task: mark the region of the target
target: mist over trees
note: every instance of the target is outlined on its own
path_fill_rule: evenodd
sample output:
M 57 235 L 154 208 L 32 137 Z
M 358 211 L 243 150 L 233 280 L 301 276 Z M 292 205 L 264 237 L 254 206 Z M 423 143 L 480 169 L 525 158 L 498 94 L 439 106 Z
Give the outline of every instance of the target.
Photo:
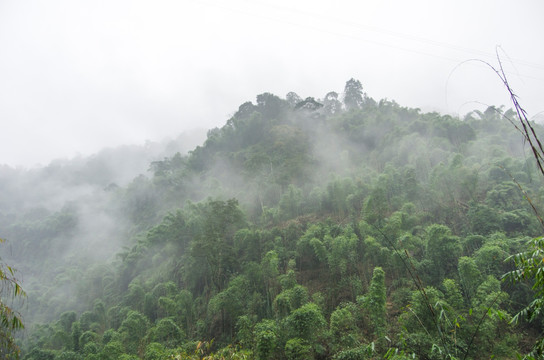
M 285 98 L 267 92 L 256 96 L 256 103 L 244 102 L 223 127 L 210 129 L 204 141 L 188 149 L 178 142 L 144 154 L 149 150 L 122 148 L 106 150 L 92 157 L 55 162 L 45 167 L 29 170 L 0 167 L 0 237 L 8 240 L 1 256 L 21 273 L 28 300 L 22 310 L 27 329 L 18 339 L 24 359 L 200 359 L 204 357 L 240 359 L 447 359 L 509 359 L 528 352 L 543 329 L 542 316 L 513 324 L 511 318 L 535 298 L 530 283 L 511 284 L 500 280 L 513 266 L 506 257 L 526 250 L 526 243 L 543 231 L 526 197 L 540 211 L 543 207 L 542 178 L 520 135 L 511 124 L 515 112 L 493 107 L 458 118 L 404 107 L 391 100 L 374 100 L 365 93 L 361 82 L 350 78 L 341 94 L 331 90 L 321 98 L 288 93 Z M 534 124 L 539 136 L 543 128 Z

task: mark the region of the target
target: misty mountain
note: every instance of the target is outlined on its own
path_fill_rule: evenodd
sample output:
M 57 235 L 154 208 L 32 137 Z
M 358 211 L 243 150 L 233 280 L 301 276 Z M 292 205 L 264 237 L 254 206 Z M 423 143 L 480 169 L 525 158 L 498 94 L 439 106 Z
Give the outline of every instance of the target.
M 206 139 L 185 152 L 183 137 L 169 144 L 109 149 L 90 157 L 54 162 L 45 167 L 30 170 L 1 168 L 0 237 L 10 240 L 1 257 L 19 269 L 29 299 L 24 310 L 29 329 L 22 342 L 26 359 L 56 358 L 97 359 L 126 357 L 152 359 L 178 355 L 191 360 L 200 341 L 214 344 L 203 352 L 262 359 L 277 358 L 355 359 L 381 356 L 396 351 L 401 358 L 432 358 L 433 348 L 455 356 L 508 358 L 525 350 L 519 331 L 533 334 L 541 329 L 541 323 L 513 325 L 508 322 L 533 296 L 528 286 L 502 286 L 499 278 L 513 267 L 503 259 L 524 249 L 526 241 L 542 232 L 526 196 L 537 210 L 543 209 L 542 180 L 519 132 L 511 125 L 515 112 L 494 107 L 469 113 L 461 118 L 404 107 L 389 99 L 375 100 L 365 94 L 360 81 L 348 80 L 342 96 L 330 91 L 322 98 L 303 98 L 291 92 L 284 98 L 268 93 L 257 95 L 255 103 L 246 101 L 222 127 L 208 130 Z M 539 136 L 544 128 L 534 124 Z

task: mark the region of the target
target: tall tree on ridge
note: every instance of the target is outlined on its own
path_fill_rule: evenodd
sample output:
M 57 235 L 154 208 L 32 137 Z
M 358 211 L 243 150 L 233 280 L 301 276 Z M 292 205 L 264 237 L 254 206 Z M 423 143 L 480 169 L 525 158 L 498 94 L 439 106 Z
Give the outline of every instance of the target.
M 363 104 L 363 89 L 362 85 L 360 81 L 352 78 L 346 82 L 344 90 L 344 104 L 348 110 L 355 109 L 360 109 Z

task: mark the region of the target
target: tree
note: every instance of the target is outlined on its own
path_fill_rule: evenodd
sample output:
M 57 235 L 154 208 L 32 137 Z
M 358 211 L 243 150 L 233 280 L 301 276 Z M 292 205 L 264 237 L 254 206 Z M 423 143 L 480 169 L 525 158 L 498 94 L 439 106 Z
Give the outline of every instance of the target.
M 151 329 L 149 336 L 151 341 L 155 343 L 159 343 L 169 348 L 172 348 L 179 345 L 185 337 L 181 329 L 177 325 L 171 318 L 163 318 L 158 322 L 156 326 Z
M 54 360 L 55 358 L 55 354 L 53 351 L 44 349 L 34 348 L 29 354 L 25 356 L 25 360 Z
M 313 359 L 311 350 L 311 346 L 304 340 L 299 338 L 294 338 L 289 340 L 288 340 L 285 346 L 285 353 L 288 360 L 298 360 Z
M 330 320 L 330 325 L 329 327 L 332 338 L 332 342 L 333 348 L 342 349 L 352 347 L 356 344 L 356 330 L 357 332 L 356 317 L 353 315 L 359 311 L 354 303 L 343 303 L 331 313 Z
M 271 320 L 264 320 L 255 325 L 255 343 L 257 359 L 260 360 L 266 360 L 275 358 L 275 352 L 278 345 L 279 338 L 278 334 L 279 330 L 276 323 Z
M 464 305 L 462 296 L 461 291 L 457 282 L 451 279 L 444 279 L 442 286 L 444 290 L 444 294 L 447 304 L 451 306 L 453 310 L 458 312 L 463 309 Z
M 287 315 L 292 311 L 299 308 L 303 305 L 307 303 L 309 298 L 307 289 L 303 286 L 297 284 L 290 288 L 283 291 L 275 298 L 274 303 L 274 308 L 277 316 L 281 318 Z
M 230 275 L 235 272 L 236 268 L 239 264 L 234 251 L 234 236 L 237 230 L 243 227 L 245 223 L 244 216 L 238 205 L 238 201 L 234 199 L 225 201 L 210 201 L 195 208 L 198 217 L 200 232 L 194 239 L 191 250 L 191 255 L 196 259 L 203 259 L 205 262 L 207 275 L 205 281 L 211 280 L 212 285 L 219 291 L 223 290 L 228 281 Z
M 490 244 L 486 244 L 477 250 L 473 256 L 476 264 L 481 272 L 485 275 L 490 274 L 499 277 L 506 272 L 504 260 L 508 257 L 508 253 L 498 245 Z
M 478 285 L 482 282 L 482 275 L 475 262 L 473 258 L 469 257 L 460 257 L 458 261 L 458 271 L 460 283 L 462 288 L 468 304 L 470 305 L 473 298 L 475 296 Z
M 79 339 L 79 347 L 80 351 L 84 349 L 89 344 L 98 342 L 99 338 L 98 334 L 92 331 L 86 331 L 81 334 L 81 335 Z
M 389 211 L 389 202 L 387 196 L 387 191 L 383 185 L 377 185 L 372 191 L 365 201 L 364 210 L 363 212 L 365 220 L 369 223 L 374 224 L 381 226 Z
M 249 282 L 244 275 L 239 275 L 230 281 L 227 288 L 210 299 L 208 306 L 210 315 L 218 315 L 221 325 L 221 333 L 230 332 L 231 337 L 233 336 L 236 320 L 239 316 L 244 314 L 249 296 L 248 292 Z
M 293 338 L 300 338 L 308 341 L 312 343 L 316 340 L 320 333 L 325 327 L 326 323 L 320 308 L 314 303 L 308 303 L 291 312 L 287 319 L 287 323 L 290 329 L 290 333 Z
M 438 315 L 443 303 L 442 299 L 443 295 L 440 291 L 432 287 L 428 287 L 421 291 L 413 291 L 411 300 L 406 312 L 401 317 L 401 323 L 404 327 L 407 345 L 422 359 L 430 359 L 430 352 L 434 351 L 435 345 L 444 346 L 443 330 Z
M 282 113 L 289 105 L 286 101 L 281 99 L 275 95 L 268 93 L 264 93 L 257 96 L 257 107 L 258 111 L 262 114 L 265 120 L 278 119 Z
M 473 204 L 470 208 L 467 214 L 473 233 L 486 235 L 501 229 L 501 220 L 498 211 L 495 209 L 483 204 Z
M 5 359 L 14 358 L 18 358 L 20 351 L 13 338 L 13 332 L 24 328 L 21 314 L 10 304 L 15 300 L 23 299 L 26 295 L 21 286 L 18 279 L 15 276 L 15 270 L 8 265 L 0 262 L 0 356 Z M 0 243 L 4 243 L 4 239 L 0 239 Z
M 313 97 L 309 97 L 295 105 L 295 110 L 301 110 L 303 109 L 309 111 L 314 111 L 319 109 L 324 106 L 323 105 L 315 100 Z
M 324 108 L 327 114 L 333 115 L 339 113 L 342 109 L 342 105 L 340 101 L 338 99 L 338 93 L 334 92 L 330 92 L 325 95 L 324 104 Z
M 136 311 L 129 311 L 119 330 L 122 335 L 125 345 L 127 349 L 130 353 L 136 353 L 142 348 L 140 348 L 143 343 L 145 335 L 146 335 L 148 326 L 148 321 L 145 316 L 140 313 Z
M 361 346 L 354 348 L 343 350 L 335 354 L 333 358 L 335 360 L 363 360 L 373 358 L 374 350 L 374 343 L 366 346 Z M 400 358 L 395 355 L 394 357 L 385 357 L 383 358 L 398 360 L 404 360 L 404 358 Z
M 427 227 L 427 238 L 426 257 L 433 263 L 433 281 L 438 285 L 444 277 L 457 271 L 457 260 L 462 250 L 459 238 L 451 234 L 451 230 L 447 227 L 443 225 L 434 224 Z
M 289 104 L 290 107 L 293 108 L 299 103 L 303 100 L 302 99 L 299 95 L 294 92 L 288 92 L 286 96 L 286 100 Z
M 68 334 L 71 330 L 73 322 L 75 322 L 77 318 L 77 316 L 76 312 L 72 311 L 67 311 L 69 312 L 65 312 L 60 315 L 60 319 L 58 322 L 62 329 L 63 330 Z
M 361 108 L 363 101 L 363 88 L 361 82 L 352 78 L 346 82 L 344 90 L 344 104 L 348 110 Z
M 72 324 L 71 334 L 72 336 L 72 343 L 73 349 L 76 353 L 80 351 L 80 346 L 79 341 L 82 334 L 80 323 L 77 321 Z
M 535 293 L 534 300 L 521 311 L 513 317 L 513 321 L 518 322 L 521 318 L 525 318 L 529 321 L 534 321 L 539 318 L 544 311 L 544 237 L 539 237 L 531 240 L 529 243 L 530 250 L 513 255 L 507 259 L 514 262 L 516 269 L 507 273 L 504 277 L 512 280 L 516 282 L 533 281 L 532 287 Z M 541 337 L 535 345 L 532 355 L 540 357 L 544 355 L 544 337 Z
M 144 359 L 147 360 L 159 360 L 167 358 L 168 354 L 165 348 L 162 344 L 153 342 L 146 346 Z
M 257 111 L 257 107 L 251 102 L 245 102 L 245 103 L 239 106 L 239 110 L 236 112 L 235 117 L 239 119 L 248 117 L 256 111 Z
M 368 312 L 375 335 L 379 337 L 385 332 L 386 320 L 386 296 L 385 277 L 385 273 L 381 267 L 376 267 L 373 272 L 373 276 L 371 281 L 369 290 L 367 295 L 363 297 L 363 305 Z
M 301 211 L 303 199 L 302 190 L 298 188 L 293 184 L 289 184 L 287 192 L 283 194 L 280 200 L 279 204 L 280 212 L 280 216 L 285 220 L 297 217 L 301 214 Z
M 263 258 L 261 262 L 261 266 L 264 280 L 266 300 L 267 310 L 269 313 L 272 306 L 272 302 L 275 295 L 273 291 L 276 280 L 279 273 L 278 266 L 279 268 L 279 260 L 277 252 L 275 250 L 271 250 L 266 253 Z

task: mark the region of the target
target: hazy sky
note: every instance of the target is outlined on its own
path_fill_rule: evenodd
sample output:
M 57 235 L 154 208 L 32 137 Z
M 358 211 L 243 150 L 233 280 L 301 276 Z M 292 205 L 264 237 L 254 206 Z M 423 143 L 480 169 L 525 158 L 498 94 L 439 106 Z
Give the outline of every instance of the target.
M 504 65 L 513 86 L 531 116 L 544 110 L 544 0 L 439 1 L 435 0 L 329 1 L 266 0 L 142 1 L 52 0 L 46 1 L 0 0 L 0 164 L 31 166 L 48 163 L 52 159 L 91 154 L 106 146 L 133 144 L 175 136 L 186 129 L 222 126 L 244 101 L 254 101 L 257 94 L 271 92 L 283 98 L 288 91 L 295 91 L 302 97 L 322 97 L 329 91 L 342 92 L 346 80 L 353 77 L 361 81 L 368 95 L 378 100 L 386 97 L 406 106 L 461 115 L 475 108 L 483 108 L 479 103 L 510 106 L 505 90 L 490 69 L 477 62 L 462 62 L 474 58 L 495 63 L 495 47 L 501 46 Z

